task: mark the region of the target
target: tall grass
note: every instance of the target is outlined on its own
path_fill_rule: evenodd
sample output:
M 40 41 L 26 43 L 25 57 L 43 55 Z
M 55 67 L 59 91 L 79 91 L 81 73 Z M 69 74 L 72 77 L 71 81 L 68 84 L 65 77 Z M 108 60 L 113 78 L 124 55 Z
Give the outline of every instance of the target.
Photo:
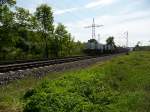
M 50 112 L 107 112 L 146 112 L 150 111 L 150 94 L 149 96 L 150 90 L 150 52 L 134 52 L 134 53 L 114 59 L 102 65 L 98 65 L 88 70 L 83 70 L 77 73 L 72 73 L 54 81 L 48 81 L 44 82 L 38 87 L 26 93 L 24 98 L 25 102 L 24 111 L 27 112 L 43 112 L 41 111 Z
M 5 87 L 0 87 L 0 110 L 5 111 L 18 112 L 16 111 L 33 112 L 149 112 L 150 110 L 150 52 L 134 52 L 127 55 L 121 56 L 113 59 L 110 61 L 99 63 L 96 65 L 85 69 L 79 70 L 74 70 L 69 72 L 49 74 L 46 78 L 40 79 L 29 78 L 24 80 L 15 82 Z M 56 80 L 50 80 L 54 78 Z

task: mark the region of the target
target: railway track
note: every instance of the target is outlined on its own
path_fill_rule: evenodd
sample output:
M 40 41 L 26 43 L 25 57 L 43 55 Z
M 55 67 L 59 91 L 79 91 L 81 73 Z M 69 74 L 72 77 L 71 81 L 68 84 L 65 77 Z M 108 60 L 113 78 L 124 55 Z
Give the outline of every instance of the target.
M 42 67 L 51 65 L 64 63 L 77 61 L 82 60 L 94 58 L 96 58 L 96 56 L 74 56 L 76 57 L 71 57 L 59 59 L 43 60 L 38 61 L 24 62 L 20 63 L 22 62 L 9 64 L 0 65 L 0 73 L 5 73 L 11 71 L 23 70 L 28 69 Z

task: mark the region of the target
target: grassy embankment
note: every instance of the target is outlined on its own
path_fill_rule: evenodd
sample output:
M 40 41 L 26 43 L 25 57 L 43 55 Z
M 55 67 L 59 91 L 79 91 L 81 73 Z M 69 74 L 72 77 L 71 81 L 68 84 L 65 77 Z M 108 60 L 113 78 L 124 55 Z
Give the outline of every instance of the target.
M 104 63 L 100 63 L 92 67 L 86 69 L 73 71 L 74 72 L 59 73 L 48 76 L 46 80 L 45 79 L 38 81 L 34 79 L 19 81 L 12 84 L 7 87 L 0 88 L 0 110 L 12 111 L 12 110 L 16 111 L 21 108 L 24 100 L 25 111 L 40 112 L 44 111 L 45 112 L 49 112 L 53 111 L 58 112 L 83 112 L 81 111 L 88 112 L 150 112 L 150 52 L 135 52 L 128 55 L 119 57 L 112 60 Z M 30 88 L 36 88 L 31 90 L 29 90 L 24 96 L 24 93 Z M 61 77 L 55 80 L 50 80 L 58 77 L 61 76 Z

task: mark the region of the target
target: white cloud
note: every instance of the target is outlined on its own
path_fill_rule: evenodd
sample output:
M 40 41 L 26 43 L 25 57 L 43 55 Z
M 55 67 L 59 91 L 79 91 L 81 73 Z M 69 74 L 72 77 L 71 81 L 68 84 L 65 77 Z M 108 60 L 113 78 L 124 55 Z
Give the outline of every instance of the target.
M 71 12 L 77 11 L 81 9 L 92 8 L 96 7 L 100 5 L 108 5 L 114 2 L 115 1 L 117 0 L 94 0 L 94 2 L 89 2 L 91 3 L 86 4 L 81 7 L 67 8 L 69 9 L 65 8 L 67 9 L 54 9 L 53 11 L 55 15 L 60 15 Z M 30 4 L 29 5 L 25 5 L 25 7 L 29 9 L 31 13 L 35 12 L 37 6 L 43 3 L 48 3 L 48 1 L 45 1 L 45 2 L 42 0 L 31 0 L 33 1 L 27 0 L 27 2 L 30 1 Z M 19 6 L 24 7 L 23 3 L 24 4 L 23 2 L 22 4 L 18 4 Z M 22 0 L 18 0 L 20 1 L 21 1 Z M 18 2 L 20 3 L 22 2 Z
M 104 24 L 104 27 L 96 29 L 96 36 L 99 32 L 101 35 L 101 42 L 104 43 L 107 37 L 111 35 L 115 36 L 116 42 L 121 45 L 125 45 L 126 43 L 124 32 L 128 30 L 129 32 L 129 44 L 130 46 L 134 46 L 137 42 L 138 41 L 149 41 L 150 39 L 150 31 L 149 33 L 150 25 L 150 21 L 149 16 L 150 18 L 149 10 L 145 11 L 133 12 L 132 13 L 126 14 L 122 14 L 115 16 L 111 15 L 107 15 L 99 16 L 95 18 L 97 24 Z M 77 22 L 75 22 L 67 23 L 66 26 L 68 26 L 69 31 L 76 37 L 76 40 L 86 41 L 91 38 L 91 29 L 84 29 L 84 26 L 92 24 L 92 18 L 88 18 L 88 19 L 81 20 Z
M 90 3 L 86 5 L 85 4 L 85 8 L 91 8 L 96 7 L 102 5 L 107 5 L 111 4 L 116 0 L 95 0 L 95 1 Z
M 60 15 L 65 13 L 72 12 L 78 10 L 78 8 L 69 8 L 71 9 L 58 10 L 54 10 L 54 14 L 56 15 Z
M 95 0 L 95 1 L 85 5 L 81 7 L 76 8 L 78 7 L 73 8 L 60 10 L 61 9 L 57 10 L 54 10 L 54 14 L 56 15 L 60 15 L 71 12 L 77 11 L 81 9 L 93 8 L 98 6 L 101 5 L 108 5 L 114 2 L 115 1 L 117 0 Z

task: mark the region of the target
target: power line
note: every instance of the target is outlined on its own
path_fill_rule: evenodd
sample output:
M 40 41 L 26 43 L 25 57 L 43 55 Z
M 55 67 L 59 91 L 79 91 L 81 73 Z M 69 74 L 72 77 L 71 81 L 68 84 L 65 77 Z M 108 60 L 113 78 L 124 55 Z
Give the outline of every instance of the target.
M 95 32 L 96 28 L 104 26 L 105 25 L 99 25 L 95 24 L 95 21 L 93 17 L 93 22 L 91 26 L 87 26 L 84 28 L 92 28 L 92 39 L 96 38 L 96 33 Z

